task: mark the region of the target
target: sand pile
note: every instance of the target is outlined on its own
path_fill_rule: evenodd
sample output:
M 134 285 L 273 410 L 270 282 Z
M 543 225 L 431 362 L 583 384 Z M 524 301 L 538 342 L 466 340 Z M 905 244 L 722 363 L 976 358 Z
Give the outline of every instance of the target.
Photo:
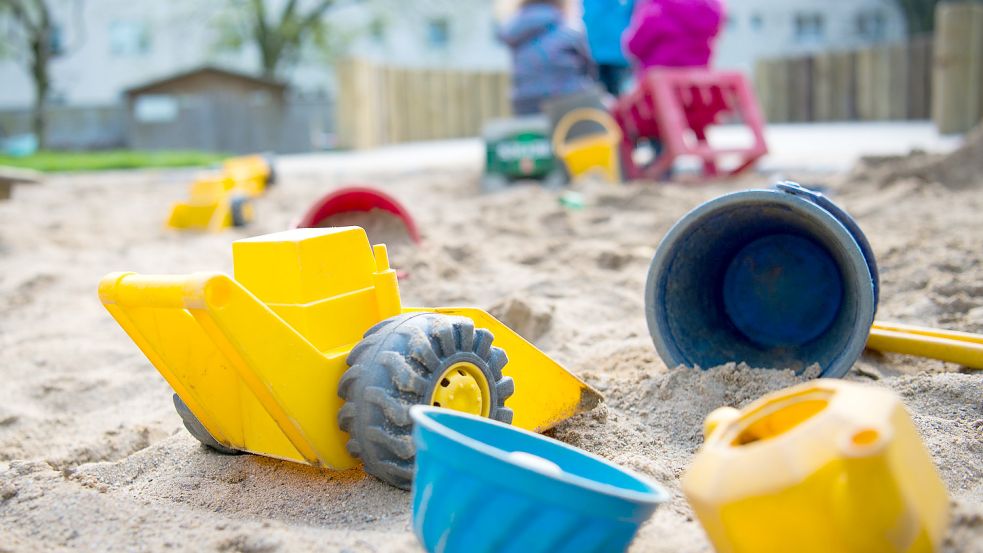
M 907 179 L 923 184 L 937 183 L 950 188 L 960 188 L 972 186 L 980 186 L 983 173 L 983 124 L 966 135 L 964 144 L 953 152 L 943 155 L 933 155 L 922 152 L 914 152 L 907 156 L 887 156 L 863 158 L 854 171 L 854 179 L 862 181 L 873 181 L 883 185 L 890 185 Z
M 230 239 L 283 229 L 310 203 L 339 182 L 329 175 L 293 173 L 284 165 L 281 185 L 258 203 L 257 225 L 217 235 L 179 235 L 162 230 L 163 206 L 183 195 L 189 174 L 149 172 L 57 177 L 44 186 L 19 189 L 14 199 L 0 204 L 0 411 L 0 551 L 74 550 L 274 551 L 419 551 L 409 527 L 409 495 L 355 471 L 331 472 L 252 456 L 224 457 L 204 450 L 185 432 L 171 404 L 169 388 L 99 304 L 94 287 L 104 273 L 115 270 L 170 273 L 231 268 Z M 668 488 L 673 497 L 642 530 L 633 551 L 704 552 L 710 547 L 679 492 L 677 479 L 700 443 L 703 416 L 723 404 L 741 406 L 766 392 L 805 380 L 806 376 L 730 365 L 703 372 L 666 368 L 653 349 L 644 321 L 642 295 L 646 270 L 659 239 L 679 216 L 703 201 L 735 188 L 768 184 L 760 179 L 708 187 L 590 186 L 581 189 L 587 207 L 574 210 L 560 206 L 557 192 L 524 186 L 491 196 L 479 196 L 476 172 L 445 170 L 418 174 L 358 174 L 379 183 L 412 211 L 425 238 L 421 246 L 390 245 L 395 267 L 409 273 L 400 285 L 405 305 L 472 305 L 490 309 L 607 396 L 606 404 L 553 430 L 551 435 L 652 476 Z M 983 332 L 983 186 L 946 188 L 866 179 L 826 179 L 821 175 L 789 175 L 825 185 L 829 196 L 856 215 L 870 238 L 883 271 L 881 318 Z M 896 390 L 906 402 L 953 497 L 955 518 L 946 551 L 983 551 L 983 383 L 980 375 L 935 361 L 867 353 L 849 377 Z

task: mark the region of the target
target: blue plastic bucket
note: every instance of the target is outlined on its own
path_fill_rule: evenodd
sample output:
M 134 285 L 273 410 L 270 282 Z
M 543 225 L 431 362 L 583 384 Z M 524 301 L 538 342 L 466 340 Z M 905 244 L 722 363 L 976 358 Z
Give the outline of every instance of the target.
M 618 552 L 626 549 L 640 526 L 668 496 L 660 486 L 600 458 L 557 441 L 488 419 L 430 406 L 416 406 L 410 410 L 414 423 L 413 437 L 416 447 L 416 466 L 412 491 L 414 531 L 427 551 L 453 553 L 548 553 Z
M 878 304 L 878 271 L 868 240 L 850 216 L 822 195 L 792 183 L 781 183 L 772 190 L 749 190 L 726 195 L 702 204 L 679 220 L 660 243 L 649 271 L 645 296 L 647 322 L 657 351 L 668 366 L 711 367 L 729 362 L 744 362 L 753 367 L 802 369 L 817 363 L 825 377 L 843 377 L 863 351 Z

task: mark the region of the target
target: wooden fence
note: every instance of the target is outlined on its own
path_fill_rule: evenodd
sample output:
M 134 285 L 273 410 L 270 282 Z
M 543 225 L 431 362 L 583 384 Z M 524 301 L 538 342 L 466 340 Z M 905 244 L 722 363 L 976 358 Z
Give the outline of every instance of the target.
M 919 37 L 904 43 L 872 47 L 854 51 L 832 51 L 811 56 L 758 61 L 753 80 L 763 110 L 769 122 L 858 121 L 933 119 L 942 133 L 965 132 L 983 119 L 983 2 L 944 2 L 937 5 L 935 37 Z M 411 141 L 477 136 L 484 121 L 509 115 L 509 74 L 502 72 L 478 72 L 395 68 L 355 59 L 343 63 L 338 67 L 337 132 L 341 147 L 365 148 Z
M 916 38 L 906 43 L 880 46 L 854 51 L 827 52 L 811 56 L 763 60 L 756 64 L 754 77 L 755 87 L 765 115 L 770 122 L 853 121 L 932 119 L 942 133 L 964 132 L 979 123 L 983 117 L 983 3 L 944 2 L 937 6 L 935 36 Z
M 351 148 L 365 148 L 411 141 L 477 136 L 484 122 L 490 119 L 508 116 L 510 111 L 508 74 L 503 72 L 405 69 L 386 66 L 355 59 L 341 63 L 338 69 L 339 83 L 337 114 L 339 146 Z
M 127 146 L 126 133 L 126 111 L 120 104 L 95 106 L 71 106 L 51 105 L 46 108 L 46 123 L 47 147 L 62 150 L 78 150 L 119 148 Z M 0 137 L 5 134 L 9 136 L 32 133 L 33 111 L 28 108 L 0 110 Z
M 755 66 L 754 82 L 759 101 L 769 122 L 855 121 L 926 119 L 931 115 L 932 37 L 923 37 L 904 44 L 879 46 L 857 51 L 830 51 L 811 56 L 782 59 L 760 60 Z

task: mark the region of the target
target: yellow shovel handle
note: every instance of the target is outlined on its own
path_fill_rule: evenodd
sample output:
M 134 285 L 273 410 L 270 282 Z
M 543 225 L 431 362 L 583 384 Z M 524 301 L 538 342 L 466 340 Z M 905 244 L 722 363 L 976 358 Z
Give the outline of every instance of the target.
M 983 335 L 975 334 L 964 332 L 909 325 L 900 323 L 879 321 L 874 323 L 873 328 L 882 330 L 942 338 L 959 341 L 979 344 L 983 345 Z
M 912 326 L 895 323 L 875 322 L 868 339 L 867 346 L 871 349 L 930 358 L 958 364 L 975 369 L 983 369 L 983 336 L 968 333 Z

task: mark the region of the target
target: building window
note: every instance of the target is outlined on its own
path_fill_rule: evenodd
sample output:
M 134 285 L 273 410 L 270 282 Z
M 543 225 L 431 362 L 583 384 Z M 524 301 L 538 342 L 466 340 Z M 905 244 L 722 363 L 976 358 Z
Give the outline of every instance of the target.
M 825 37 L 825 20 L 821 13 L 810 12 L 812 13 L 799 13 L 794 16 L 794 31 L 796 41 L 803 43 L 821 43 Z
M 448 46 L 450 39 L 450 24 L 447 18 L 435 18 L 428 21 L 427 32 L 427 41 L 430 47 L 437 49 L 442 49 Z
M 53 57 L 57 57 L 65 54 L 65 45 L 64 34 L 62 26 L 56 23 L 52 23 L 49 31 L 48 38 L 49 54 Z
M 136 97 L 134 104 L 134 116 L 137 121 L 143 123 L 167 123 L 176 120 L 180 111 L 178 99 L 172 95 L 156 94 L 147 94 Z
M 387 28 L 386 21 L 381 17 L 374 17 L 369 25 L 369 35 L 374 43 L 381 44 L 385 42 L 385 35 Z
M 760 13 L 756 13 L 751 16 L 750 21 L 750 28 L 754 31 L 759 31 L 763 29 L 764 23 L 763 17 Z
M 111 54 L 115 56 L 141 56 L 147 54 L 150 49 L 150 35 L 146 23 L 134 21 L 113 21 L 109 27 L 109 41 Z
M 886 19 L 885 14 L 881 11 L 868 11 L 857 14 L 856 19 L 856 31 L 859 36 L 871 40 L 880 40 L 884 38 L 886 33 Z

